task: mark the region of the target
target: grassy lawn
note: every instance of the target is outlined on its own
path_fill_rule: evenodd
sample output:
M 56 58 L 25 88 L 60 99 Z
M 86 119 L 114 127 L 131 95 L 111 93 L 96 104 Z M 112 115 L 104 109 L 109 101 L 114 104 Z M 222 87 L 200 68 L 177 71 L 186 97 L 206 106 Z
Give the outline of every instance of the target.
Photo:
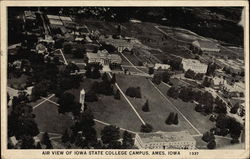
M 95 118 L 102 121 L 106 122 L 113 125 L 134 131 L 139 131 L 140 129 L 141 123 L 139 119 L 135 114 L 131 108 L 122 96 L 121 99 L 122 100 L 115 100 L 113 96 L 105 96 L 101 95 L 103 96 L 99 96 L 99 101 L 97 102 L 89 103 L 90 106 L 94 113 Z
M 231 145 L 230 141 L 232 140 L 230 140 L 225 138 L 215 137 L 216 145 L 216 149 L 225 147 L 225 145 Z M 196 147 L 199 149 L 207 149 L 207 144 L 209 144 L 201 139 L 203 137 L 201 136 L 197 136 L 193 138 L 196 140 Z
M 120 127 L 134 131 L 139 131 L 140 129 L 141 123 L 138 118 L 125 100 L 121 94 L 121 100 L 115 100 L 113 96 L 98 95 L 98 99 L 100 99 L 96 102 L 86 102 L 86 104 L 90 107 L 93 112 L 95 118 L 104 122 Z M 66 92 L 69 92 L 73 94 L 74 94 L 76 102 L 77 101 L 79 101 L 79 94 L 81 89 L 84 88 L 86 92 L 91 88 L 93 82 L 95 81 L 99 81 L 101 79 L 97 80 L 89 79 L 84 79 L 84 83 L 83 81 L 78 89 L 72 89 Z
M 210 130 L 210 128 L 214 127 L 214 123 L 209 120 L 210 115 L 206 116 L 205 116 L 200 113 L 199 113 L 194 110 L 196 104 L 188 102 L 183 102 L 182 100 L 178 99 L 176 100 L 167 96 L 167 92 L 168 88 L 166 85 L 162 84 L 158 85 L 160 86 L 157 86 L 166 97 L 174 104 L 194 126 L 195 127 L 202 133 L 203 133 Z
M 34 108 L 34 113 L 36 116 L 36 118 L 35 119 L 38 125 L 39 130 L 43 132 L 59 133 L 63 133 L 65 129 L 70 127 L 73 123 L 73 122 L 70 116 L 61 114 L 58 113 L 58 108 L 56 105 L 49 102 L 45 102 L 35 109 Z
M 128 97 L 131 102 L 142 118 L 145 122 L 150 124 L 154 127 L 154 131 L 174 131 L 189 130 L 191 134 L 195 134 L 195 132 L 187 122 L 179 115 L 179 124 L 177 125 L 167 125 L 166 126 L 165 121 L 168 116 L 170 112 L 177 112 L 170 105 L 157 91 L 149 82 L 146 78 L 142 77 L 135 76 L 131 76 L 117 75 L 117 82 L 121 89 L 125 92 L 128 87 L 138 87 L 138 85 L 141 89 L 142 97 L 141 99 L 136 99 Z M 141 109 L 148 98 L 149 104 L 150 112 L 143 112 Z
M 28 76 L 23 74 L 18 78 L 16 78 L 11 74 L 7 81 L 8 81 L 7 84 L 9 87 L 16 89 L 20 89 L 25 87 L 26 85 L 26 83 Z
M 125 56 L 126 56 L 126 57 L 133 65 L 138 66 L 138 63 L 141 62 L 137 59 L 139 58 L 137 58 L 133 55 L 130 54 L 130 52 L 126 52 L 122 54 Z M 123 59 L 127 61 L 125 58 Z M 131 65 L 130 62 L 129 65 Z M 122 56 L 122 55 L 121 54 L 121 56 Z

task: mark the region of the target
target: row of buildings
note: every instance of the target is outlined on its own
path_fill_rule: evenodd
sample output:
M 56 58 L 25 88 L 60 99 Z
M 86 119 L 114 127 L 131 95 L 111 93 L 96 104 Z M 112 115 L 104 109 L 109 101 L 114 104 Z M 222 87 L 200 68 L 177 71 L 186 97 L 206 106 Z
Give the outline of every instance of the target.
M 173 132 L 164 132 L 158 131 L 160 132 L 146 133 L 137 133 L 135 137 L 135 146 L 136 146 L 140 149 L 195 149 L 196 147 L 196 140 L 191 136 L 189 132 L 185 131 Z

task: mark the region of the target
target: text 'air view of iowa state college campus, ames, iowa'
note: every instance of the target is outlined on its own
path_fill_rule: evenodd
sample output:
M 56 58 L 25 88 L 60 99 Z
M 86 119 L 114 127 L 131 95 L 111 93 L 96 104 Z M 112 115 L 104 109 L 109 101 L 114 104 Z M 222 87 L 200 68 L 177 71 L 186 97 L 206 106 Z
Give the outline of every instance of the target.
M 244 30 L 242 19 L 243 7 L 7 7 L 8 36 L 7 105 L 8 114 L 7 137 L 8 149 L 177 149 L 245 149 L 245 93 Z

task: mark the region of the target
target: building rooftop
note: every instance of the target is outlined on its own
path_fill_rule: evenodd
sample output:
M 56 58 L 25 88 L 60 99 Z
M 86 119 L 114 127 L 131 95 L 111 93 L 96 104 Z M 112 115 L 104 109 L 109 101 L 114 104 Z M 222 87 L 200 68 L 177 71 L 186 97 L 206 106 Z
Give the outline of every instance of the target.
M 214 42 L 206 40 L 197 40 L 193 42 L 193 46 L 194 45 L 198 47 L 203 51 L 205 51 L 209 49 L 209 50 L 213 49 L 211 50 L 218 50 L 219 52 L 220 48 L 217 46 L 218 45 L 214 43 Z
M 36 18 L 36 16 L 34 12 L 32 11 L 24 11 L 24 15 L 26 19 L 28 19 L 35 20 Z
M 208 66 L 206 64 L 202 63 L 198 60 L 192 59 L 187 59 L 183 58 L 182 61 L 183 64 L 192 65 L 201 65 Z
M 154 67 L 154 69 L 157 69 L 155 70 L 160 69 L 166 70 L 170 68 L 170 65 L 164 64 L 156 63 Z
M 218 61 L 222 63 L 228 67 L 235 69 L 244 69 L 244 64 L 242 60 L 237 60 L 227 59 L 229 60 L 221 59 L 217 59 Z
M 164 132 L 158 131 L 160 132 L 150 133 L 138 133 L 139 136 L 144 143 L 159 142 L 170 142 L 187 141 L 195 141 L 193 137 L 191 136 L 189 132 L 185 131 L 175 132 Z
M 57 19 L 49 19 L 49 23 L 52 25 L 63 25 L 62 21 Z
M 72 23 L 72 21 L 71 17 L 63 16 L 59 16 L 62 21 L 71 21 Z
M 51 19 L 55 19 L 60 20 L 60 17 L 56 15 L 47 15 L 47 18 Z

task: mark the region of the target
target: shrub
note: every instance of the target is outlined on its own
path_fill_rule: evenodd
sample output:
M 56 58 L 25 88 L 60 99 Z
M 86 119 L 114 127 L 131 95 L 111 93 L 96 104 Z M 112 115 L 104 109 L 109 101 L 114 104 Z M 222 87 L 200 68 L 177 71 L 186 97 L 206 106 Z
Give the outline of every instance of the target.
M 150 124 L 146 123 L 145 126 L 143 123 L 141 126 L 141 130 L 139 131 L 147 133 L 152 132 L 153 128 Z
M 213 141 L 209 141 L 208 145 L 207 143 L 207 148 L 210 149 L 214 149 L 216 147 L 216 143 L 215 140 L 211 140 Z
M 144 105 L 143 104 L 142 111 L 147 112 L 151 111 L 149 109 L 148 99 Z
M 136 87 L 130 87 L 126 90 L 125 94 L 130 97 L 135 98 L 141 98 L 141 94 L 140 87 L 134 88 Z

